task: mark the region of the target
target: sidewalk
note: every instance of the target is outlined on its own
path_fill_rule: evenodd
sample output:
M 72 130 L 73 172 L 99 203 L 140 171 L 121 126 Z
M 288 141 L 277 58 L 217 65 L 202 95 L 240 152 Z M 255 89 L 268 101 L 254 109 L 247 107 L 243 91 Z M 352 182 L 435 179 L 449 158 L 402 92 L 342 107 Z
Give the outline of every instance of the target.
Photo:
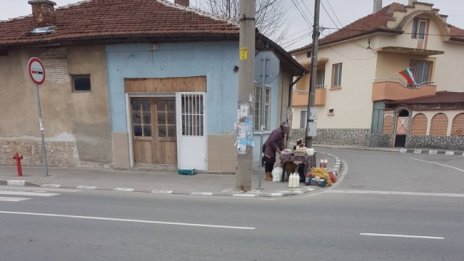
M 278 197 L 296 195 L 318 190 L 319 188 L 302 184 L 296 189 L 288 188 L 288 182 L 272 182 L 264 180 L 264 172 L 262 176 L 262 189 L 258 189 L 258 178 L 261 171 L 254 171 L 253 175 L 252 190 L 247 193 L 235 190 L 236 177 L 232 174 L 213 174 L 201 173 L 192 176 L 180 175 L 175 171 L 151 170 L 124 170 L 81 168 L 49 168 L 49 177 L 45 177 L 44 167 L 23 167 L 23 177 L 17 177 L 16 168 L 12 167 L 0 167 L 0 185 L 25 186 L 50 187 L 104 190 L 132 191 L 149 193 L 170 194 L 216 196 L 259 197 Z M 386 151 L 400 153 L 463 155 L 462 152 L 439 150 L 402 149 L 396 148 L 376 148 L 368 147 L 315 145 L 315 147 L 326 148 L 352 149 Z M 323 154 L 323 158 L 329 158 L 329 169 L 334 169 L 338 172 L 342 171 L 341 160 L 335 155 L 328 154 L 330 158 Z M 319 153 L 317 163 L 321 156 Z
M 300 187 L 294 189 L 288 188 L 288 182 L 273 182 L 262 180 L 262 189 L 258 191 L 258 178 L 259 172 L 253 173 L 253 187 L 251 191 L 245 193 L 240 191 L 235 190 L 235 175 L 231 174 L 217 174 L 199 173 L 192 176 L 180 175 L 175 171 L 150 171 L 74 168 L 49 168 L 49 176 L 45 177 L 45 171 L 43 167 L 23 167 L 23 176 L 17 176 L 16 167 L 0 167 L 0 185 L 19 186 L 34 186 L 50 188 L 68 188 L 123 191 L 128 192 L 139 192 L 169 194 L 216 196 L 259 197 L 278 197 L 302 194 L 319 189 L 317 187 L 300 185 Z M 264 173 L 261 178 L 264 179 Z

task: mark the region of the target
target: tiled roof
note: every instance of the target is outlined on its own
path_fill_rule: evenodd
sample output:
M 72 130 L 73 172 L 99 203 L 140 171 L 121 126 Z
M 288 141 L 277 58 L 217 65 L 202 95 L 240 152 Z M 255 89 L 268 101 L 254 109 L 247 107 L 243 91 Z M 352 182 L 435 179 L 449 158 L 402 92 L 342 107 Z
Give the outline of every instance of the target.
M 369 15 L 357 20 L 352 23 L 333 33 L 325 37 L 320 40 L 320 45 L 337 42 L 371 33 L 379 31 L 392 32 L 400 33 L 401 31 L 388 28 L 386 23 L 393 18 L 393 13 L 396 11 L 406 11 L 405 6 L 401 4 L 397 3 L 392 3 L 374 14 Z
M 335 32 L 319 40 L 320 46 L 338 42 L 369 34 L 376 32 L 387 32 L 400 34 L 403 30 L 390 28 L 386 27 L 389 20 L 393 19 L 393 12 L 406 12 L 406 6 L 398 3 L 393 3 L 386 6 L 377 12 L 359 19 Z M 464 41 L 464 30 L 454 26 L 448 25 L 450 29 L 450 39 L 457 41 Z M 305 46 L 289 52 L 293 53 L 311 49 L 311 45 L 307 45 Z
M 184 39 L 189 41 L 211 39 L 209 40 L 238 39 L 239 33 L 239 28 L 236 24 L 207 15 L 193 9 L 175 5 L 163 0 L 90 0 L 56 9 L 56 32 L 44 35 L 31 35 L 30 31 L 34 29 L 32 15 L 0 22 L 0 47 L 34 46 L 59 43 L 86 41 L 111 41 L 125 39 L 138 40 L 136 39 L 158 40 L 175 39 L 179 40 Z
M 450 27 L 450 37 L 452 40 L 459 41 L 464 41 L 464 30 L 449 24 L 448 25 L 449 29 Z
M 393 3 L 386 6 L 377 12 L 364 17 L 357 20 L 335 32 L 324 37 L 319 40 L 319 44 L 322 45 L 341 41 L 357 37 L 375 32 L 386 32 L 401 33 L 401 31 L 388 28 L 386 23 L 393 18 L 393 11 L 407 11 L 404 5 L 397 3 Z M 300 51 L 305 50 L 311 48 L 311 45 L 308 45 L 301 48 L 291 51 L 291 53 Z
M 436 94 L 432 96 L 428 96 L 409 99 L 404 100 L 392 101 L 386 103 L 388 104 L 411 104 L 409 105 L 418 104 L 455 104 L 459 103 L 464 104 L 464 92 L 452 92 L 443 91 L 439 92 L 436 92 Z

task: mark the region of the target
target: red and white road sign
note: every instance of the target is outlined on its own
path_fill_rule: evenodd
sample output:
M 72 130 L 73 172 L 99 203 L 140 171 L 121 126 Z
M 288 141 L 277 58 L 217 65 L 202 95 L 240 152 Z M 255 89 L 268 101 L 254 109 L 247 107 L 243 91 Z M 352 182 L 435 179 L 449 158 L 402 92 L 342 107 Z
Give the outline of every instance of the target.
M 29 59 L 28 66 L 28 70 L 31 80 L 38 85 L 40 85 L 44 83 L 45 79 L 45 69 L 42 62 L 39 58 L 35 57 L 33 57 Z

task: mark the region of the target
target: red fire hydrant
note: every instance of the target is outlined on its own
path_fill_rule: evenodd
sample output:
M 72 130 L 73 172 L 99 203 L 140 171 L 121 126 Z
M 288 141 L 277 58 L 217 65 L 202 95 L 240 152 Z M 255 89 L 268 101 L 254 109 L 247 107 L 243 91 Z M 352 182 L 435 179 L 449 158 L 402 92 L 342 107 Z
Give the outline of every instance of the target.
M 23 159 L 23 155 L 19 154 L 21 153 L 16 152 L 12 158 L 13 159 L 16 161 L 16 164 L 18 176 L 22 176 L 22 172 L 21 161 Z

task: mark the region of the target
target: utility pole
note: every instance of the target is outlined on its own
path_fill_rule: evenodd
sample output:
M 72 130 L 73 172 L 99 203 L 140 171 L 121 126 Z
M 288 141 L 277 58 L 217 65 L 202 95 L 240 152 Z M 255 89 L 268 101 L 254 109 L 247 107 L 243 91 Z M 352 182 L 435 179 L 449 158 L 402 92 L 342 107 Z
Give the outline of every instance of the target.
M 315 91 L 317 72 L 317 56 L 319 41 L 319 30 L 320 30 L 319 26 L 320 6 L 320 0 L 315 0 L 314 15 L 313 31 L 312 38 L 311 61 L 310 82 L 308 99 L 306 128 L 305 145 L 308 147 L 312 147 L 312 138 L 313 137 L 309 136 L 310 132 L 315 130 L 311 130 L 311 128 L 316 128 L 314 122 L 312 113 L 316 113 L 310 109 L 314 108 L 315 98 Z
M 227 12 L 228 16 L 227 16 L 230 20 L 231 16 L 231 0 L 227 0 L 227 4 L 226 2 L 227 6 Z
M 239 18 L 240 24 L 240 37 L 239 42 L 240 52 L 239 75 L 238 102 L 237 141 L 237 148 L 236 185 L 236 189 L 244 191 L 251 191 L 252 183 L 252 177 L 251 173 L 252 167 L 252 155 L 253 150 L 252 145 L 248 141 L 253 139 L 253 132 L 254 128 L 253 124 L 254 102 L 253 95 L 254 91 L 255 59 L 255 11 L 256 5 L 255 0 L 240 0 L 240 14 Z

